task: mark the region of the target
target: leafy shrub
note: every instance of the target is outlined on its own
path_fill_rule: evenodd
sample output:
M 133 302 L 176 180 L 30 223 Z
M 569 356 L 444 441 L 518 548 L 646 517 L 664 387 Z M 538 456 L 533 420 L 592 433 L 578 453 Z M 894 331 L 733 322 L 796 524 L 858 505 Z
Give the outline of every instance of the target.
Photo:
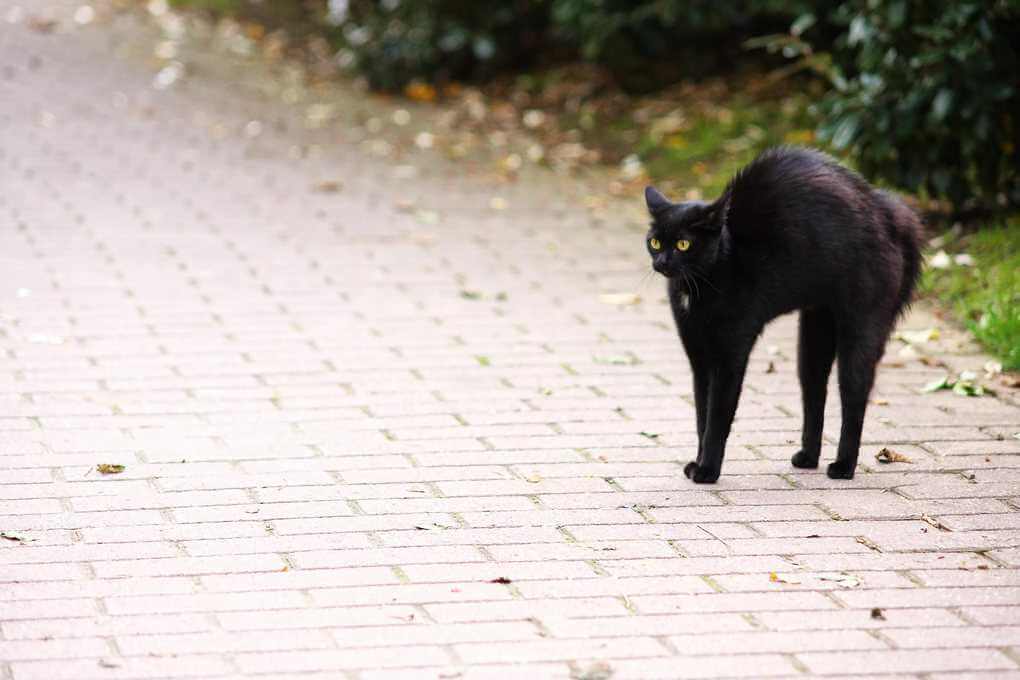
M 551 0 L 552 20 L 559 36 L 577 46 L 583 59 L 607 65 L 626 89 L 649 90 L 678 80 L 733 69 L 734 60 L 742 57 L 740 46 L 744 39 L 783 26 L 816 4 L 800 0 L 736 0 L 728 2 L 713 0 Z
M 1016 77 L 1020 67 L 1020 5 L 1010 0 L 962 0 L 954 2 L 891 0 L 851 0 L 842 5 L 835 18 L 847 28 L 833 48 L 833 89 L 820 105 L 825 122 L 819 133 L 835 148 L 850 150 L 864 173 L 912 191 L 924 189 L 932 196 L 949 199 L 958 209 L 979 201 L 987 206 L 1004 200 L 1020 206 L 1020 88 Z
M 548 13 L 545 0 L 509 0 L 497 3 L 478 2 L 474 0 L 347 0 L 330 3 L 333 21 L 337 24 L 352 55 L 354 66 L 367 77 L 372 87 L 396 91 L 415 79 L 438 82 L 456 79 L 476 79 L 486 77 L 500 69 L 523 66 L 535 55 L 545 33 Z

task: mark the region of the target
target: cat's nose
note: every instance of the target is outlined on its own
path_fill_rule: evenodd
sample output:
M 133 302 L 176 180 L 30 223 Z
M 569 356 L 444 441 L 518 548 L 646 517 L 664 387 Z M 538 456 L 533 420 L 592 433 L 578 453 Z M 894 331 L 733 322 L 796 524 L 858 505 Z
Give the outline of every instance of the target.
M 667 264 L 666 259 L 660 256 L 653 259 L 653 269 L 657 272 L 663 274 L 667 274 Z

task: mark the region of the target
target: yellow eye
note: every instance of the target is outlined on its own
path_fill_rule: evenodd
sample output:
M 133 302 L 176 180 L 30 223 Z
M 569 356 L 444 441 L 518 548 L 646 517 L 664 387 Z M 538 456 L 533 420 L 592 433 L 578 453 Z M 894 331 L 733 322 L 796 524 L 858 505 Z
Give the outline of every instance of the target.
M 691 245 L 691 241 L 682 239 L 677 241 L 676 246 L 677 250 L 682 251 L 687 251 Z
M 661 244 L 658 239 L 652 238 L 649 242 L 650 247 L 654 250 L 661 250 Z

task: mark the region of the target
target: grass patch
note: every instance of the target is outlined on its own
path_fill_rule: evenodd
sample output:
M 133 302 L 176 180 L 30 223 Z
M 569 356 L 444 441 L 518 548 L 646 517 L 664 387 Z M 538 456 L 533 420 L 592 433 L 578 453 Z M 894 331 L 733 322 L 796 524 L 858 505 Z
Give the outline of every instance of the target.
M 973 258 L 974 266 L 969 267 L 953 265 L 945 269 L 927 268 L 922 278 L 921 289 L 923 294 L 941 303 L 966 325 L 982 344 L 1002 361 L 1004 368 L 1011 370 L 1020 370 L 1020 218 L 1015 217 L 1004 223 L 987 226 L 980 231 L 955 238 L 944 247 L 950 255 L 965 253 Z
M 734 173 L 767 148 L 782 144 L 812 145 L 814 141 L 813 124 L 807 113 L 807 104 L 796 97 L 770 100 L 758 100 L 737 95 L 725 103 L 693 108 L 683 129 L 660 135 L 651 130 L 644 134 L 637 149 L 653 181 L 667 181 L 679 186 L 698 190 L 708 199 L 716 198 Z

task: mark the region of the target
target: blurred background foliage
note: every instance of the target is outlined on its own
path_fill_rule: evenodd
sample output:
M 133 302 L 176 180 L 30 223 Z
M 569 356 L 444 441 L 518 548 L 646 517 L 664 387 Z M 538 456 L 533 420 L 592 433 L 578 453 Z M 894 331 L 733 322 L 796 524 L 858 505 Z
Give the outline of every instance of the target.
M 197 6 L 217 12 L 245 13 L 270 23 L 299 17 L 318 26 L 338 50 L 338 61 L 362 74 L 373 88 L 386 91 L 412 90 L 426 99 L 449 83 L 486 82 L 508 73 L 520 74 L 578 61 L 597 65 L 607 75 L 610 86 L 631 94 L 649 94 L 681 82 L 756 72 L 772 72 L 775 89 L 787 95 L 806 92 L 802 113 L 785 112 L 802 122 L 810 115 L 818 132 L 815 140 L 848 157 L 869 179 L 945 202 L 958 214 L 1014 208 L 1020 204 L 1020 0 L 695 0 L 507 0 L 495 3 L 460 0 L 175 0 L 173 4 Z M 644 141 L 642 153 L 653 166 L 671 156 L 689 161 L 692 153 L 666 154 Z M 779 135 L 763 135 L 757 147 L 784 140 L 782 128 Z M 794 79 L 793 83 L 778 83 L 778 75 Z

